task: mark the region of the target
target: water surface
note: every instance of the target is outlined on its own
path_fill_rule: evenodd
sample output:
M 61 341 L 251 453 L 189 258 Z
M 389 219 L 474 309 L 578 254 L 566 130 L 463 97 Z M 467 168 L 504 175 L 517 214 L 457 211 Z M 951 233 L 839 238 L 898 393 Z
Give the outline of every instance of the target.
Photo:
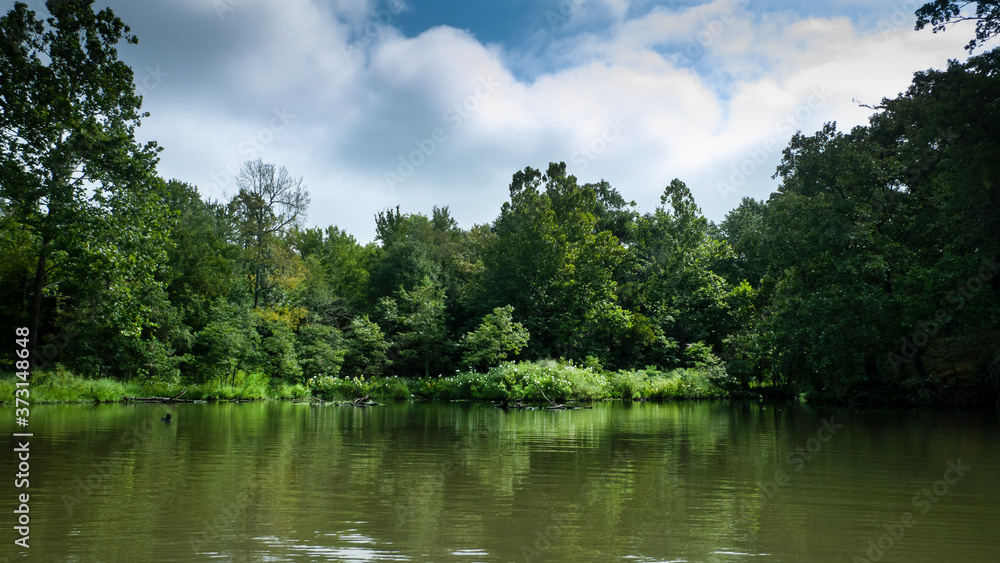
M 396 404 L 367 409 L 274 402 L 250 404 L 36 406 L 31 412 L 31 560 L 48 561 L 661 561 L 1000 561 L 1000 427 L 996 411 L 864 411 L 789 404 L 769 405 L 747 402 L 600 404 L 589 410 L 506 412 L 483 404 Z M 9 479 L 3 504 L 9 522 L 17 491 Z M 18 560 L 10 525 L 0 555 Z M 17 471 L 13 455 L 4 455 L 0 473 L 12 477 Z M 4 433 L 8 452 L 16 448 L 9 423 Z M 0 420 L 13 421 L 13 409 L 3 408 Z M 172 424 L 159 422 L 166 412 L 174 414 Z

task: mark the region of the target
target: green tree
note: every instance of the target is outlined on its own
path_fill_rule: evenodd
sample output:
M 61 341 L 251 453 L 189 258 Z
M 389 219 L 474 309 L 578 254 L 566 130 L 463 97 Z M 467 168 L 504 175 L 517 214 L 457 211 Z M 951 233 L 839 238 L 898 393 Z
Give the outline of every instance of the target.
M 374 302 L 381 298 L 394 296 L 401 290 L 411 290 L 418 286 L 427 278 L 437 283 L 440 272 L 440 267 L 429 254 L 427 248 L 417 240 L 403 239 L 380 249 L 370 269 L 369 280 L 370 299 Z
M 368 305 L 369 291 L 369 270 L 376 256 L 376 247 L 372 244 L 361 246 L 353 236 L 335 226 L 330 226 L 325 231 L 315 228 L 294 231 L 290 235 L 291 244 L 303 259 L 307 273 L 302 293 L 303 305 L 320 317 L 321 323 L 345 327 L 354 316 L 364 313 Z
M 188 379 L 195 383 L 201 383 L 218 377 L 220 381 L 233 381 L 238 370 L 256 368 L 259 364 L 259 350 L 261 343 L 261 337 L 256 328 L 258 320 L 245 307 L 234 305 L 220 299 L 211 309 L 206 326 L 195 334 L 195 344 L 190 368 L 186 371 Z
M 482 251 L 483 273 L 478 282 L 478 300 L 486 312 L 498 306 L 512 305 L 532 337 L 530 348 L 534 357 L 552 355 L 582 360 L 589 355 L 605 359 L 609 357 L 613 335 L 625 333 L 632 322 L 631 314 L 619 306 L 615 273 L 625 257 L 625 247 L 610 231 L 601 230 L 595 211 L 601 203 L 593 186 L 579 186 L 575 177 L 567 174 L 565 163 L 551 163 L 546 174 L 529 167 L 514 174 L 510 188 L 510 200 L 504 204 Z
M 399 355 L 396 365 L 410 373 L 423 372 L 424 376 L 428 376 L 432 366 L 441 366 L 449 346 L 447 339 L 445 291 L 426 278 L 422 284 L 410 290 L 403 289 L 399 291 L 397 300 L 390 303 L 390 317 L 395 317 L 399 326 L 394 343 Z M 393 307 L 398 301 L 398 311 Z
M 270 378 L 293 382 L 297 382 L 302 379 L 303 371 L 298 358 L 296 347 L 295 328 L 288 320 L 267 315 L 258 325 L 258 330 L 261 334 L 260 349 L 260 355 L 261 365 L 264 371 Z
M 915 26 L 915 30 L 921 30 L 930 24 L 934 33 L 946 30 L 949 25 L 964 21 L 976 21 L 975 37 L 967 44 L 966 49 L 970 52 L 984 44 L 991 38 L 1000 34 L 1000 0 L 935 0 L 925 4 L 916 11 L 917 20 Z M 975 15 L 962 14 L 962 10 L 971 4 L 976 4 Z
M 721 238 L 729 244 L 733 251 L 733 257 L 726 261 L 719 273 L 733 284 L 746 279 L 752 287 L 758 288 L 766 272 L 765 250 L 762 245 L 764 224 L 765 203 L 745 196 L 738 207 L 728 213 L 719 227 Z
M 675 179 L 663 190 L 660 206 L 651 214 L 646 214 L 636 222 L 636 242 L 630 246 L 622 286 L 623 304 L 636 314 L 637 320 L 634 341 L 642 346 L 625 349 L 629 354 L 625 363 L 654 364 L 670 368 L 684 360 L 679 353 L 682 346 L 703 340 L 718 349 L 731 321 L 726 298 L 728 288 L 725 280 L 712 270 L 732 255 L 728 244 L 714 237 L 710 224 L 702 215 L 685 183 Z
M 253 304 L 255 308 L 270 302 L 275 285 L 273 267 L 275 263 L 274 248 L 278 238 L 288 234 L 304 217 L 309 201 L 309 194 L 302 185 L 302 178 L 292 178 L 284 167 L 279 168 L 259 160 L 245 162 L 236 181 L 239 191 L 228 204 L 235 223 L 235 233 L 238 243 L 244 250 L 246 275 L 252 289 Z
M 170 244 L 167 251 L 167 268 L 162 272 L 170 302 L 180 309 L 184 317 L 184 322 L 196 330 L 200 330 L 206 325 L 211 304 L 228 295 L 237 281 L 235 268 L 239 255 L 239 248 L 229 242 L 229 227 L 224 206 L 214 202 L 203 201 L 195 187 L 172 179 L 167 184 L 165 203 L 178 217 L 170 232 Z
M 164 261 L 163 252 L 167 221 L 158 202 L 162 187 L 154 173 L 157 149 L 155 142 L 141 146 L 134 140 L 134 130 L 140 123 L 141 96 L 136 94 L 131 68 L 119 60 L 116 46 L 122 40 L 131 45 L 138 41 L 109 8 L 95 13 L 89 0 L 70 0 L 48 3 L 52 17 L 42 21 L 20 1 L 0 21 L 0 95 L 4 105 L 0 117 L 0 198 L 11 219 L 31 234 L 34 265 L 28 321 L 33 353 L 42 321 L 44 297 L 53 296 L 62 288 L 48 282 L 54 268 L 77 280 L 97 278 L 103 282 L 108 303 L 105 313 L 112 316 L 122 334 L 138 339 L 150 316 L 140 297 L 144 287 L 155 285 L 153 274 Z
M 374 376 L 381 375 L 388 363 L 387 352 L 389 348 L 389 344 L 384 333 L 377 323 L 371 321 L 366 314 L 353 319 L 348 328 L 346 335 L 347 348 L 342 369 L 342 373 L 347 376 Z
M 310 378 L 320 376 L 337 376 L 340 372 L 345 357 L 346 349 L 340 331 L 331 326 L 313 322 L 309 322 L 299 327 L 296 337 L 296 353 L 304 378 Z
M 461 346 L 465 351 L 462 357 L 463 364 L 471 367 L 492 366 L 504 360 L 510 355 L 517 355 L 527 344 L 530 337 L 529 333 L 522 324 L 514 321 L 512 317 L 513 306 L 496 307 L 492 313 L 485 316 L 479 326 L 462 337 Z

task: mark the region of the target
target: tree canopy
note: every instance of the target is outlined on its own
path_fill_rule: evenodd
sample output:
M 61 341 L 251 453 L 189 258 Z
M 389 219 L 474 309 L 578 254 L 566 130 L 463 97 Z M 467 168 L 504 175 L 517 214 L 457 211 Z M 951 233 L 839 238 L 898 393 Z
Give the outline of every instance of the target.
M 447 206 L 433 207 L 429 215 L 389 207 L 374 215 L 376 240 L 365 245 L 337 226 L 305 227 L 310 196 L 302 181 L 283 167 L 259 159 L 243 164 L 236 194 L 224 202 L 203 199 L 196 186 L 157 176 L 157 144 L 137 144 L 133 134 L 143 115 L 130 68 L 118 59 L 117 47 L 138 42 L 111 10 L 94 11 L 90 0 L 49 2 L 50 18 L 42 19 L 20 2 L 0 20 L 0 314 L 4 325 L 30 327 L 36 363 L 57 362 L 84 376 L 179 383 L 232 382 L 248 376 L 289 385 L 336 377 L 358 380 L 383 375 L 430 379 L 457 369 L 483 370 L 511 360 L 562 360 L 612 375 L 621 370 L 708 370 L 729 391 L 753 394 L 772 392 L 858 402 L 962 403 L 996 397 L 1000 387 L 997 353 L 1000 348 L 1000 109 L 1000 50 L 915 74 L 908 91 L 875 105 L 868 123 L 845 132 L 834 123 L 792 136 L 774 176 L 776 189 L 765 201 L 745 197 L 717 226 L 703 215 L 692 190 L 681 179 L 666 180 L 659 206 L 643 214 L 607 180 L 582 184 L 563 161 L 513 172 L 506 201 L 490 223 L 462 227 Z M 967 3 L 938 0 L 917 10 L 918 26 L 940 30 L 960 20 L 977 20 L 974 48 L 997 34 L 998 2 Z

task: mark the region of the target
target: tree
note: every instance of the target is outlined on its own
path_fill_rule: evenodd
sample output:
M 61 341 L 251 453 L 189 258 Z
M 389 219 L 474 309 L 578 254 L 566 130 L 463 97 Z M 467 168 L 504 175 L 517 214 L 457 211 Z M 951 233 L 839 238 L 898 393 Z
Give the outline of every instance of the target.
M 427 250 L 418 240 L 402 239 L 382 248 L 371 266 L 369 278 L 369 290 L 371 301 L 376 301 L 380 298 L 394 296 L 401 290 L 411 290 L 418 286 L 426 279 L 437 282 L 440 271 L 439 265 L 432 259 Z
M 237 370 L 257 366 L 259 362 L 261 338 L 256 326 L 259 319 L 254 318 L 247 309 L 229 303 L 221 299 L 212 307 L 206 326 L 196 333 L 192 367 L 189 377 L 196 383 L 201 383 L 217 377 L 222 381 L 234 381 Z
M 975 37 L 965 47 L 970 52 L 984 44 L 991 38 L 1000 34 L 1000 0 L 935 0 L 925 4 L 916 11 L 917 19 L 915 29 L 920 31 L 930 23 L 934 33 L 946 30 L 949 24 L 953 24 L 963 21 L 976 21 L 976 30 Z M 976 4 L 975 15 L 963 15 L 961 11 L 972 3 Z
M 690 191 L 682 181 L 675 179 L 663 190 L 660 206 L 653 213 L 644 215 L 636 223 L 635 243 L 629 247 L 626 270 L 622 280 L 622 300 L 625 307 L 634 312 L 637 322 L 633 337 L 644 345 L 629 351 L 631 355 L 626 361 L 633 364 L 639 362 L 671 367 L 682 360 L 678 353 L 682 346 L 703 340 L 718 348 L 730 322 L 726 296 L 726 281 L 712 270 L 732 255 L 728 244 L 715 238 L 708 222 L 702 215 Z
M 207 315 L 212 303 L 228 294 L 238 280 L 234 278 L 239 249 L 228 242 L 229 234 L 224 207 L 218 203 L 203 201 L 195 187 L 172 179 L 166 184 L 167 192 L 164 202 L 178 217 L 170 232 L 170 244 L 167 251 L 168 266 L 162 274 L 170 301 L 182 311 L 185 322 L 195 330 L 201 330 L 207 322 Z
M 513 305 L 523 323 L 532 335 L 531 351 L 534 356 L 556 355 L 581 360 L 590 355 L 605 359 L 609 357 L 613 335 L 624 333 L 632 322 L 631 315 L 618 304 L 615 273 L 626 255 L 625 247 L 610 231 L 602 230 L 595 212 L 601 204 L 594 186 L 579 186 L 575 177 L 567 174 L 565 163 L 551 163 L 545 174 L 529 167 L 514 174 L 510 188 L 510 200 L 504 204 L 483 251 L 483 274 L 478 282 L 479 302 L 487 311 L 498 306 Z
M 420 285 L 410 290 L 401 289 L 396 299 L 384 298 L 382 302 L 383 317 L 396 328 L 393 344 L 399 355 L 395 365 L 410 373 L 421 371 L 428 377 L 432 365 L 440 365 L 443 359 L 442 355 L 448 347 L 446 321 L 445 290 L 436 285 L 429 279 L 425 279 Z
M 162 252 L 167 222 L 157 198 L 163 184 L 155 178 L 156 144 L 138 145 L 133 130 L 140 125 L 142 97 L 135 93 L 132 70 L 118 59 L 116 46 L 121 40 L 134 45 L 138 40 L 109 8 L 94 13 L 91 0 L 66 0 L 47 4 L 53 16 L 42 21 L 20 1 L 0 21 L 0 97 L 4 101 L 0 115 L 0 198 L 12 219 L 33 237 L 34 270 L 28 319 L 32 358 L 43 316 L 44 297 L 57 291 L 64 280 L 48 283 L 54 266 L 60 267 L 64 275 L 80 280 L 98 278 L 111 294 L 106 313 L 113 315 L 121 333 L 138 339 L 148 314 L 140 302 L 144 286 L 152 285 L 155 269 L 164 262 Z
M 305 379 L 320 376 L 338 376 L 343 363 L 346 350 L 339 330 L 331 326 L 312 322 L 300 325 L 296 338 L 297 347 L 296 352 Z
M 492 313 L 485 316 L 477 328 L 463 336 L 460 343 L 465 352 L 462 358 L 464 364 L 471 367 L 495 365 L 505 359 L 510 355 L 516 355 L 527 345 L 530 335 L 521 323 L 515 322 L 512 317 L 513 306 L 496 307 Z
M 259 307 L 262 301 L 268 298 L 273 286 L 271 266 L 273 262 L 273 244 L 276 238 L 285 235 L 303 219 L 309 202 L 309 192 L 303 187 L 301 178 L 293 179 L 284 167 L 278 169 L 272 164 L 266 164 L 260 159 L 245 162 L 237 179 L 238 193 L 228 204 L 235 222 L 237 241 L 245 251 L 246 275 L 251 284 L 254 308 Z
M 363 312 L 367 306 L 369 295 L 369 270 L 376 254 L 375 244 L 360 245 L 353 236 L 333 225 L 324 231 L 317 228 L 295 231 L 289 235 L 292 246 L 302 258 L 306 271 L 305 278 L 300 296 L 302 305 L 319 317 L 321 323 L 335 325 L 345 328 L 351 319 Z
M 764 225 L 763 218 L 766 206 L 764 202 L 745 196 L 738 207 L 728 213 L 719 227 L 721 237 L 728 242 L 734 253 L 733 259 L 729 260 L 724 271 L 718 272 L 735 284 L 746 279 L 752 287 L 758 288 L 765 274 L 764 249 L 761 245 Z
M 347 347 L 342 368 L 342 373 L 347 376 L 376 376 L 381 374 L 388 362 L 387 353 L 389 345 L 381 328 L 366 315 L 362 315 L 353 319 L 348 328 L 346 341 Z

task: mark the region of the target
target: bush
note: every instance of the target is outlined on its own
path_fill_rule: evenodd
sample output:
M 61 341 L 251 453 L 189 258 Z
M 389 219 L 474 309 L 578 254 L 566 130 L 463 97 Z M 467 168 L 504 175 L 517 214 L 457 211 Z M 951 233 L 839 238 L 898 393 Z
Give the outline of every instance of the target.
M 648 382 L 644 372 L 640 372 L 619 370 L 618 372 L 613 373 L 608 376 L 611 397 L 618 398 L 628 401 L 630 401 L 636 398 L 648 396 Z
M 468 333 L 462 337 L 460 345 L 465 351 L 462 358 L 465 365 L 471 368 L 483 365 L 494 365 L 512 355 L 517 355 L 528 343 L 530 336 L 528 330 L 520 323 L 512 321 L 513 306 L 496 307 L 492 313 L 485 316 L 478 328 Z
M 410 390 L 405 380 L 397 377 L 382 377 L 367 379 L 363 376 L 342 378 L 338 377 L 321 376 L 312 378 L 307 383 L 307 389 L 313 396 L 327 401 L 342 400 L 353 400 L 367 395 L 373 400 L 404 400 L 410 398 Z
M 346 340 L 347 348 L 343 361 L 342 374 L 346 376 L 371 376 L 381 374 L 388 361 L 386 354 L 389 346 L 381 327 L 364 315 L 352 320 L 348 330 L 348 336 Z
M 292 385 L 282 382 L 272 387 L 271 393 L 271 397 L 278 399 L 291 399 L 296 400 L 309 398 L 311 394 L 309 390 L 305 385 L 298 383 Z
M 334 327 L 317 323 L 311 323 L 300 326 L 296 337 L 297 353 L 304 378 L 309 378 L 324 375 L 338 375 L 344 361 L 345 349 L 340 332 Z
M 554 400 L 593 400 L 607 395 L 608 383 L 606 376 L 593 369 L 576 366 L 569 362 L 558 362 L 550 359 L 537 362 L 505 362 L 484 373 L 473 372 L 457 373 L 453 376 L 419 379 L 414 392 L 416 396 L 427 399 L 513 400 L 524 399 L 537 401 Z
M 725 395 L 724 391 L 713 384 L 710 376 L 710 372 L 703 370 L 687 368 L 681 368 L 672 371 L 665 375 L 657 374 L 649 379 L 649 386 L 648 398 L 656 400 L 717 398 Z

